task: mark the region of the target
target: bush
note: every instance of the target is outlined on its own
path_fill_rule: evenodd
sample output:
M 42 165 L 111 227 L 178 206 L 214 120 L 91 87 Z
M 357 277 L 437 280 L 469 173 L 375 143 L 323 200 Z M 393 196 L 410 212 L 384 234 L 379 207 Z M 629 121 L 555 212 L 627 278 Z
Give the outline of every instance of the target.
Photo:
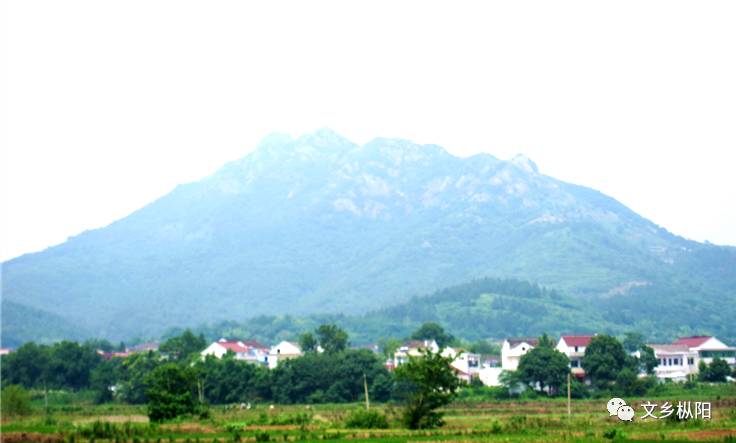
M 194 396 L 194 374 L 190 368 L 172 363 L 168 363 L 158 367 L 146 376 L 147 387 L 146 394 L 149 400 L 148 405 L 148 415 L 151 421 L 155 422 L 172 419 L 182 415 L 195 413 L 197 406 Z
M 31 412 L 30 403 L 30 395 L 24 388 L 18 385 L 10 385 L 2 389 L 1 401 L 2 413 L 6 416 L 15 416 L 26 415 Z
M 385 415 L 377 411 L 366 410 L 362 409 L 358 409 L 351 412 L 347 418 L 345 424 L 347 428 L 370 429 L 386 429 L 390 426 Z

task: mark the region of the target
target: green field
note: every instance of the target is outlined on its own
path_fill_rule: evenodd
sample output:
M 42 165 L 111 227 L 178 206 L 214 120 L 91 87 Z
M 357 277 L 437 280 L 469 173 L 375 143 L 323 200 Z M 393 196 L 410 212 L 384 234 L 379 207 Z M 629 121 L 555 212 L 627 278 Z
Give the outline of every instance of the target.
M 412 431 L 400 428 L 398 416 L 400 405 L 384 404 L 370 406 L 387 414 L 392 426 L 388 429 L 347 429 L 344 421 L 351 411 L 365 406 L 361 404 L 281 405 L 255 404 L 250 410 L 232 406 L 211 406 L 209 418 L 187 417 L 161 424 L 149 423 L 145 407 L 120 404 L 93 405 L 82 396 L 59 393 L 52 395 L 48 414 L 44 413 L 43 401 L 36 395 L 32 414 L 22 417 L 2 417 L 2 442 L 75 442 L 189 443 L 273 441 L 308 441 L 327 440 L 356 442 L 443 441 L 461 442 L 470 441 L 538 442 L 559 441 L 580 442 L 587 441 L 736 441 L 736 386 L 731 385 L 712 390 L 688 391 L 677 389 L 671 390 L 664 396 L 628 400 L 636 407 L 637 415 L 632 423 L 621 422 L 615 417 L 609 417 L 605 409 L 606 399 L 573 400 L 569 418 L 565 399 L 496 400 L 492 401 L 457 401 L 444 409 L 446 424 L 438 429 Z M 660 402 L 664 400 L 699 400 L 712 402 L 712 419 L 679 421 L 670 420 L 642 421 L 640 403 L 647 400 Z

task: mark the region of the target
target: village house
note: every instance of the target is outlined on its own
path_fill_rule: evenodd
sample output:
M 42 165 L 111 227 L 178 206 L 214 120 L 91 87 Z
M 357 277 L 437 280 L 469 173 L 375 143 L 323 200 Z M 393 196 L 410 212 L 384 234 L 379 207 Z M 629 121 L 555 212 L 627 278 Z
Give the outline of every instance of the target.
M 567 356 L 570 361 L 570 366 L 572 374 L 578 378 L 583 379 L 585 374 L 581 363 L 586 349 L 594 335 L 562 335 L 556 346 L 556 349 Z
M 442 356 L 454 358 L 451 365 L 458 378 L 469 383 L 473 377 L 478 377 L 481 369 L 481 356 L 478 354 L 466 352 L 462 350 L 449 347 L 447 347 L 442 350 Z
M 523 338 L 508 338 L 504 340 L 501 349 L 501 369 L 509 371 L 513 371 L 517 370 L 521 356 L 522 356 L 538 345 L 539 341 L 537 338 L 525 337 Z
M 391 370 L 409 361 L 409 357 L 416 357 L 421 356 L 423 350 L 429 350 L 434 353 L 439 352 L 439 347 L 435 340 L 410 340 L 405 342 L 395 351 L 394 355 L 387 360 L 386 367 Z
M 726 361 L 731 367 L 736 366 L 736 347 L 729 347 L 715 337 L 711 336 L 691 336 L 677 339 L 674 344 L 687 346 L 691 352 L 695 353 L 693 364 L 697 371 L 700 360 L 707 364 L 712 363 L 713 359 L 718 358 Z
M 278 366 L 278 362 L 299 357 L 304 354 L 298 344 L 287 341 L 283 341 L 272 347 L 268 353 L 267 362 L 269 369 L 273 369 Z
M 686 344 L 648 344 L 647 346 L 651 347 L 659 364 L 655 368 L 655 375 L 659 380 L 682 381 L 686 381 L 690 375 L 697 372 L 697 351 L 691 351 Z M 633 354 L 640 358 L 640 350 Z
M 699 372 L 699 365 L 701 361 L 706 364 L 710 364 L 714 358 L 724 359 L 731 366 L 736 366 L 736 348 L 728 346 L 713 336 L 691 336 L 678 338 L 673 344 L 648 344 L 653 350 L 658 363 L 655 369 L 655 375 L 659 380 L 685 381 Z M 634 353 L 638 357 L 640 352 Z
M 211 344 L 204 350 L 200 354 L 203 358 L 210 355 L 220 359 L 229 352 L 234 353 L 235 359 L 260 364 L 267 364 L 268 348 L 255 341 L 229 340 L 223 338 Z
M 480 379 L 483 384 L 487 386 L 501 386 L 500 377 L 503 371 L 513 371 L 517 370 L 521 357 L 537 346 L 539 342 L 538 338 L 530 337 L 518 337 L 516 338 L 508 338 L 504 340 L 501 346 L 501 353 L 500 360 L 494 356 L 488 361 L 484 362 L 478 373 Z

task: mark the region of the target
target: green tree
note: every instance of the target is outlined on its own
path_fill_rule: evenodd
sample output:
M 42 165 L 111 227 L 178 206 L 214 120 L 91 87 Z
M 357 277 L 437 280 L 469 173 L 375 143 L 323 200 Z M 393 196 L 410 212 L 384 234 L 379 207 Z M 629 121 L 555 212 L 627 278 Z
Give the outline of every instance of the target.
M 699 368 L 699 377 L 702 381 L 711 382 L 726 382 L 728 377 L 731 372 L 731 368 L 726 361 L 719 358 L 714 358 L 708 366 L 701 360 Z
M 326 353 L 330 354 L 339 352 L 345 350 L 348 345 L 348 335 L 344 330 L 333 324 L 324 324 L 319 326 L 315 332 L 320 345 Z
M 171 360 L 176 361 L 181 361 L 188 360 L 192 355 L 197 354 L 203 350 L 207 345 L 206 341 L 203 335 L 196 336 L 190 329 L 186 329 L 181 335 L 170 338 L 163 343 L 159 348 L 159 352 L 168 355 Z
M 615 394 L 622 396 L 641 396 L 646 394 L 647 390 L 653 387 L 656 383 L 656 378 L 652 377 L 639 378 L 637 372 L 628 367 L 625 367 L 617 374 L 615 384 Z
M 172 363 L 168 363 L 154 369 L 146 378 L 148 403 L 148 415 L 151 421 L 158 422 L 175 418 L 181 415 L 195 413 L 197 404 L 195 397 L 195 380 L 193 370 L 189 367 Z
M 411 335 L 411 339 L 420 340 L 435 340 L 441 349 L 442 348 L 450 344 L 455 338 L 450 334 L 445 332 L 444 328 L 440 324 L 433 322 L 425 322 Z
M 388 401 L 391 390 L 390 375 L 376 355 L 368 350 L 346 350 L 339 353 L 309 353 L 300 358 L 287 360 L 279 364 L 277 368 L 270 372 L 273 400 L 280 403 L 354 402 L 362 399 L 364 394 L 363 376 L 365 375 L 372 399 L 376 401 Z
M 3 417 L 10 416 L 27 415 L 31 412 L 30 401 L 30 395 L 21 385 L 8 385 L 2 389 L 0 405 Z
M 63 341 L 54 344 L 51 348 L 49 354 L 49 381 L 52 386 L 63 388 L 70 388 L 76 390 L 89 387 L 90 383 L 90 374 L 94 368 L 102 362 L 102 357 L 97 353 L 95 348 L 89 344 L 81 345 L 75 342 L 69 341 Z
M 401 345 L 402 341 L 398 339 L 394 338 L 381 338 L 378 343 L 382 353 L 385 358 L 391 357 Z
M 413 357 L 406 363 L 398 367 L 394 373 L 399 386 L 400 394 L 404 398 L 405 406 L 402 417 L 405 426 L 411 429 L 430 428 L 443 425 L 442 414 L 437 409 L 448 404 L 455 395 L 460 384 L 451 365 L 452 357 L 444 357 L 439 353 L 434 353 L 429 350 L 425 350 L 420 357 Z
M 550 395 L 558 392 L 560 387 L 567 381 L 567 377 L 570 371 L 569 366 L 569 359 L 562 353 L 553 348 L 549 339 L 546 335 L 541 338 L 538 346 L 532 349 L 520 358 L 518 369 L 520 380 L 526 384 L 541 391 L 547 391 Z
M 90 374 L 90 386 L 95 394 L 95 403 L 103 403 L 113 400 L 113 392 L 112 388 L 117 384 L 121 377 L 120 373 L 122 369 L 123 359 L 119 358 L 115 358 L 102 362 L 93 369 Z
M 649 375 L 653 375 L 655 373 L 655 369 L 659 363 L 652 348 L 643 344 L 640 349 L 639 366 L 640 370 L 644 372 Z
M 300 335 L 299 340 L 299 346 L 303 352 L 312 352 L 316 351 L 318 346 L 318 342 L 314 335 L 310 332 L 307 332 Z
M 626 352 L 633 353 L 645 346 L 643 333 L 635 332 L 627 332 L 624 337 L 622 344 Z
M 121 399 L 128 403 L 135 404 L 147 403 L 146 390 L 146 376 L 163 363 L 161 357 L 157 352 L 150 351 L 143 353 L 137 353 L 125 358 L 121 365 L 119 383 Z
M 582 366 L 586 374 L 598 388 L 604 389 L 610 386 L 616 379 L 620 371 L 624 369 L 630 362 L 622 345 L 617 339 L 611 336 L 603 334 L 593 337 L 582 359 Z
M 39 345 L 33 342 L 28 342 L 19 347 L 16 351 L 2 357 L 2 379 L 3 383 L 14 384 L 19 384 L 27 388 L 42 387 L 47 383 L 47 377 L 49 370 L 49 347 L 44 345 Z
M 261 366 L 235 359 L 235 355 L 229 351 L 222 359 L 218 359 L 213 356 L 209 356 L 203 361 L 197 362 L 195 366 L 202 384 L 203 394 L 207 402 L 217 404 L 249 402 L 253 401 L 269 399 L 271 395 L 269 383 L 269 370 Z

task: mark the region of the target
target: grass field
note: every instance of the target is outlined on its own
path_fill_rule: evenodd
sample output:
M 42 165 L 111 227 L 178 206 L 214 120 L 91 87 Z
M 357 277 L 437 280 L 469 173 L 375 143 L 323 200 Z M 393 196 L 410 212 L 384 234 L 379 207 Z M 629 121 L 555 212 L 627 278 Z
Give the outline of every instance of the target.
M 500 400 L 488 401 L 458 401 L 444 409 L 446 424 L 440 429 L 412 431 L 401 428 L 399 422 L 400 405 L 375 405 L 371 407 L 388 415 L 392 426 L 388 429 L 347 429 L 344 424 L 347 416 L 353 409 L 365 407 L 361 404 L 293 405 L 289 406 L 258 404 L 246 411 L 236 407 L 212 406 L 209 418 L 184 417 L 175 421 L 161 424 L 149 423 L 145 407 L 117 404 L 93 405 L 85 400 L 73 401 L 63 400 L 63 395 L 57 395 L 48 415 L 43 412 L 43 407 L 36 399 L 33 414 L 23 417 L 4 417 L 2 421 L 2 442 L 26 441 L 48 443 L 64 442 L 199 443 L 219 443 L 265 441 L 313 441 L 324 440 L 385 443 L 411 441 L 417 442 L 428 441 L 466 442 L 475 441 L 532 442 L 564 441 L 568 442 L 649 441 L 736 441 L 736 387 L 731 386 L 715 395 L 707 390 L 693 392 L 675 391 L 677 395 L 653 396 L 628 401 L 638 412 L 633 422 L 622 422 L 606 413 L 606 398 L 593 400 L 574 400 L 569 418 L 565 399 Z M 708 401 L 712 402 L 712 420 L 640 420 L 643 410 L 639 403 L 648 400 L 660 402 L 666 399 L 675 403 L 679 400 Z

